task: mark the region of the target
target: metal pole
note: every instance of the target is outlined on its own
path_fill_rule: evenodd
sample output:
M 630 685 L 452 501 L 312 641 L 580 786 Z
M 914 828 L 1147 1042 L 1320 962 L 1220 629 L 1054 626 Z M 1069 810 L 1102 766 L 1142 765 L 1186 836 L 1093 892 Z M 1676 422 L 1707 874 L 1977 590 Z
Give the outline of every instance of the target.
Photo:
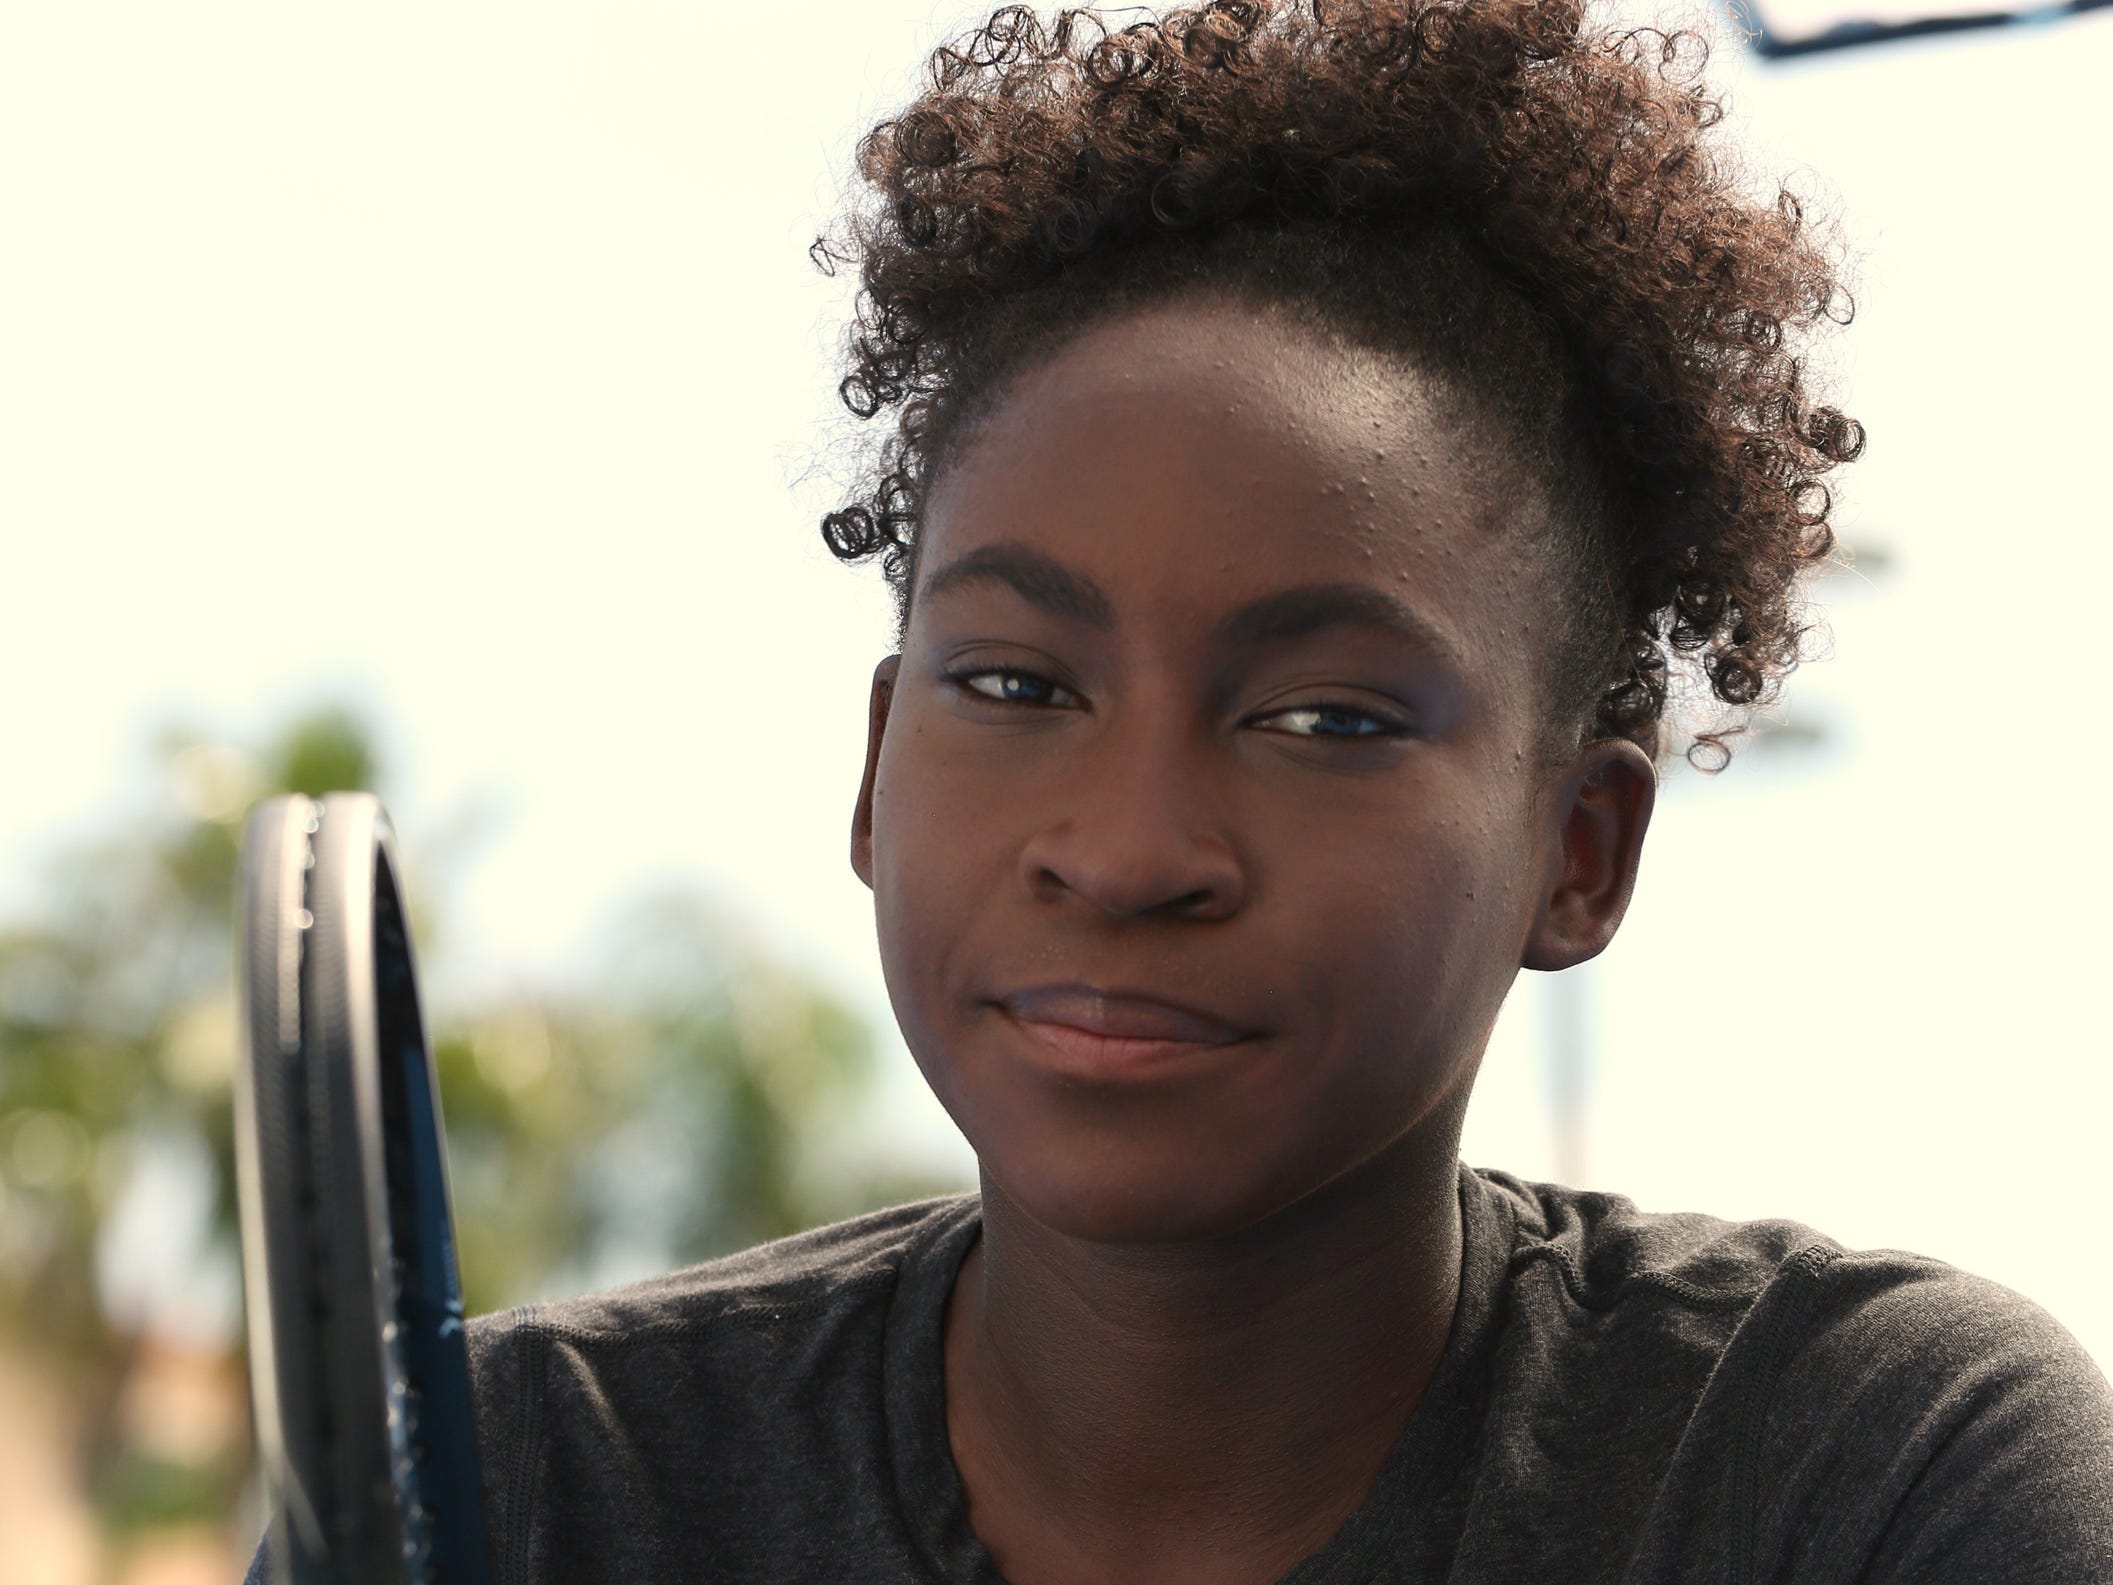
M 1545 983 L 1544 1010 L 1547 1091 L 1554 1139 L 1556 1176 L 1560 1183 L 1579 1187 L 1585 1171 L 1585 1112 L 1591 1076 L 1590 993 L 1584 964 L 1552 974 Z

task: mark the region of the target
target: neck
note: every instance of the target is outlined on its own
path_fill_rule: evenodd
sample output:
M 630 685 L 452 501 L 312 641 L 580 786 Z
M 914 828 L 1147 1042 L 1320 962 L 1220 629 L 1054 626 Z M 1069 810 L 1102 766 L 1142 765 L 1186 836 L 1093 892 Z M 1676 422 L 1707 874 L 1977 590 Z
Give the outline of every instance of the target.
M 1178 1245 L 1120 1246 L 1077 1241 L 1038 1224 L 984 1174 L 982 1235 L 963 1264 L 947 1317 L 948 1425 L 976 1531 L 1015 1585 L 1044 1578 L 1117 1580 L 1136 1570 L 1157 1580 L 1183 1577 L 1177 1557 L 1195 1559 L 1195 1578 L 1240 1579 L 1234 1558 L 1248 1559 L 1254 1579 L 1270 1579 L 1321 1546 L 1359 1504 L 1424 1391 L 1445 1348 L 1458 1291 L 1462 1239 L 1457 1192 L 1457 1125 L 1434 1120 L 1326 1188 L 1238 1233 Z M 1057 1557 L 1069 1560 L 1038 1576 L 1032 1559 Z

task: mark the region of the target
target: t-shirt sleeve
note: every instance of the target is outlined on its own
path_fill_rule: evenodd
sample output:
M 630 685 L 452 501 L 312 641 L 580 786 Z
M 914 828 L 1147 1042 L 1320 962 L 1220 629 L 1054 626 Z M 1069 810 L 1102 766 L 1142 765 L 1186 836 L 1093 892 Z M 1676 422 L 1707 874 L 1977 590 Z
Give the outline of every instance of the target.
M 2073 1336 L 2038 1305 L 1995 1283 L 1919 1257 L 1848 1255 L 1819 1275 L 1813 1329 L 1786 1361 L 1770 1411 L 1759 1520 L 1779 1568 L 1756 1570 L 1753 1579 L 1860 1582 L 1864 1585 L 2003 1585 L 2060 1581 L 2067 1585 L 2113 1585 L 2113 1386 Z
M 1891 1518 L 1867 1577 L 1874 1585 L 1936 1581 L 1993 1585 L 2013 1581 L 2075 1581 L 2082 1585 L 2113 1585 L 2113 1388 L 2075 1338 L 2041 1308 L 1994 1284 L 1980 1284 L 1977 1302 L 1962 1303 L 1956 1334 L 1946 1341 L 1954 1373 L 1925 1410 L 1935 1432 L 1931 1453 Z

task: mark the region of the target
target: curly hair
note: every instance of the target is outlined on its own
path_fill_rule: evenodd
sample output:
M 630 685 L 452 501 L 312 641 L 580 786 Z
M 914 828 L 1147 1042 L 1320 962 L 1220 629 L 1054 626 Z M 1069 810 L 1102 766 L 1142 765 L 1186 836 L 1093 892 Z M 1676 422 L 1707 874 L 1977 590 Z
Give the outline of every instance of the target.
M 1591 25 L 1577 0 L 1213 0 L 1118 27 L 1092 9 L 1065 9 L 1047 23 L 1017 4 L 931 55 L 919 96 L 862 138 L 856 160 L 868 192 L 812 250 L 825 272 L 855 262 L 860 286 L 839 395 L 858 419 L 894 415 L 855 499 L 821 522 L 831 552 L 849 562 L 879 556 L 896 599 L 896 645 L 907 639 L 923 509 L 935 471 L 1012 377 L 1039 353 L 1120 308 L 1212 288 L 1287 306 L 1449 379 L 1545 493 L 1554 526 L 1540 544 L 1565 596 L 1549 669 L 1557 734 L 1627 737 L 1660 759 L 1672 661 L 1683 656 L 1729 713 L 1687 748 L 1692 763 L 1721 769 L 1748 708 L 1769 703 L 1800 658 L 1799 576 L 1833 550 L 1826 471 L 1863 450 L 1862 426 L 1809 397 L 1797 332 L 1850 320 L 1851 296 L 1790 191 L 1757 202 L 1706 138 L 1724 112 L 1699 81 L 1708 45 L 1693 33 Z

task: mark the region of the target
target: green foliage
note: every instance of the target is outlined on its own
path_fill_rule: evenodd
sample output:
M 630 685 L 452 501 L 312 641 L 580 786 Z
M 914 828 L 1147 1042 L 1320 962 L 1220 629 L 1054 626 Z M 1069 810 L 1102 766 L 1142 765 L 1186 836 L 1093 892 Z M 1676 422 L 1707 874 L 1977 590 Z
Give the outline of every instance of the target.
M 591 998 L 519 994 L 471 1008 L 425 1008 L 440 1081 L 466 1297 L 474 1313 L 694 1261 L 869 1208 L 963 1186 L 876 1153 L 858 1125 L 876 1078 L 870 1034 L 858 1019 L 794 972 L 745 944 L 742 931 L 699 897 L 677 895 L 643 900 L 613 934 Z M 96 1248 L 153 1137 L 190 1139 L 212 1163 L 211 1214 L 198 1264 L 231 1263 L 236 1249 L 230 1090 L 234 1063 L 233 904 L 242 820 L 254 801 L 281 791 L 384 790 L 371 734 L 353 714 L 330 708 L 302 718 L 253 753 L 184 733 L 160 744 L 168 793 L 163 810 L 59 860 L 44 915 L 0 932 L 0 1334 L 70 1372 L 88 1406 L 92 1479 L 113 1526 L 225 1511 L 247 1470 L 247 1448 L 184 1469 L 127 1443 L 115 1409 L 141 1348 L 125 1317 L 108 1316 L 94 1275 Z M 446 852 L 421 852 L 401 833 L 420 949 L 444 938 L 445 904 L 421 890 L 421 877 L 451 872 Z
M 332 791 L 373 790 L 376 768 L 373 753 L 357 718 L 345 711 L 330 708 L 298 721 L 269 758 L 268 775 L 277 788 L 315 798 Z
M 194 1523 L 223 1512 L 232 1491 L 239 1490 L 243 1469 L 225 1458 L 195 1464 L 128 1448 L 119 1452 L 102 1473 L 98 1488 L 105 1531 L 119 1537 L 142 1531 Z

